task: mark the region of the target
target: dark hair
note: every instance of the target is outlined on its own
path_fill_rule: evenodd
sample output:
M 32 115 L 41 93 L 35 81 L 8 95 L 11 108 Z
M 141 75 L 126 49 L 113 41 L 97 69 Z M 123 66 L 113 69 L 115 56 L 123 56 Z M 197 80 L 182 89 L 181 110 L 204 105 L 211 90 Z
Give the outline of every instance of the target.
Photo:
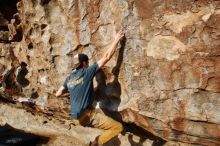
M 89 59 L 87 55 L 85 54 L 78 54 L 78 58 L 80 65 L 76 68 L 77 70 L 83 67 L 83 62 L 88 62 Z

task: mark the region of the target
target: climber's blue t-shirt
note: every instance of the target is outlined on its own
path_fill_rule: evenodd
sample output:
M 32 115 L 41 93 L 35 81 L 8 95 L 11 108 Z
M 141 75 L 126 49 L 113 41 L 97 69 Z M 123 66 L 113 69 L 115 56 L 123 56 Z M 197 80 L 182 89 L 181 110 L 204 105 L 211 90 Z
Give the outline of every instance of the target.
M 99 69 L 98 64 L 95 63 L 87 68 L 82 68 L 74 72 L 69 76 L 66 79 L 64 83 L 64 87 L 68 90 L 70 94 L 71 110 L 71 114 L 73 119 L 75 119 L 79 118 L 80 113 L 86 109 L 92 106 L 93 100 L 94 102 L 95 95 L 93 87 L 93 79 L 95 75 L 98 70 Z

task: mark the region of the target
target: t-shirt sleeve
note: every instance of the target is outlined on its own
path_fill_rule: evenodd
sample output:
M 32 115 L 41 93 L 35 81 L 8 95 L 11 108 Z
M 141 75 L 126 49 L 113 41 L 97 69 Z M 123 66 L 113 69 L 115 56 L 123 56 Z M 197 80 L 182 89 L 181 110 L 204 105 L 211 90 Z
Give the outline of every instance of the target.
M 91 80 L 95 75 L 96 73 L 99 69 L 99 67 L 97 63 L 94 63 L 94 64 L 88 67 L 87 70 L 87 75 Z
M 65 80 L 63 85 L 66 90 L 68 89 L 67 85 L 68 79 L 69 78 L 68 76 Z

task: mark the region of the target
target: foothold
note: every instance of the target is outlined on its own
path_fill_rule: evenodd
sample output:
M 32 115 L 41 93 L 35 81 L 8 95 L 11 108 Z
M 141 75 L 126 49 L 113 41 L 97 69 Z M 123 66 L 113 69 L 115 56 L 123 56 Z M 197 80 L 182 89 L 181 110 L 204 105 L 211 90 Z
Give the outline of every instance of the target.
M 41 28 L 42 30 L 46 28 L 48 25 L 46 24 L 41 24 Z
M 28 49 L 33 49 L 33 43 L 32 42 L 28 44 Z
M 39 95 L 36 91 L 31 94 L 31 98 L 35 99 L 39 97 Z
M 20 66 L 17 70 L 16 79 L 20 86 L 24 88 L 24 87 L 28 86 L 30 82 L 28 81 L 30 80 L 28 80 L 24 77 L 28 74 L 27 65 L 25 62 L 21 62 Z
M 50 1 L 51 0 L 41 0 L 41 5 L 47 5 Z

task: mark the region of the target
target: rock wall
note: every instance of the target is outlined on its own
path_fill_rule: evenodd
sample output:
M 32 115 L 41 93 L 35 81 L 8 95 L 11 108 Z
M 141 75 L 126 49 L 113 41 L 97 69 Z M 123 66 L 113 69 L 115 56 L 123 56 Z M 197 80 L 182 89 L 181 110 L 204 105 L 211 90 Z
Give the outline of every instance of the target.
M 214 145 L 220 145 L 220 56 L 220 1 L 214 0 L 183 1 L 176 0 L 100 0 L 17 0 L 17 12 L 10 21 L 4 18 L 4 12 L 0 18 L 1 24 L 9 29 L 1 29 L 0 34 L 0 70 L 2 83 L 1 95 L 4 100 L 17 103 L 27 101 L 33 103 L 32 109 L 51 115 L 60 119 L 70 119 L 68 96 L 60 98 L 55 98 L 54 93 L 63 82 L 65 78 L 71 71 L 71 55 L 80 52 L 88 54 L 91 63 L 97 61 L 109 47 L 117 31 L 121 29 L 125 32 L 125 38 L 122 42 L 119 50 L 105 68 L 98 73 L 95 80 L 96 89 L 98 98 L 101 102 L 101 106 L 113 111 L 120 111 L 121 118 L 124 122 L 133 123 L 168 141 L 173 140 L 191 144 Z

